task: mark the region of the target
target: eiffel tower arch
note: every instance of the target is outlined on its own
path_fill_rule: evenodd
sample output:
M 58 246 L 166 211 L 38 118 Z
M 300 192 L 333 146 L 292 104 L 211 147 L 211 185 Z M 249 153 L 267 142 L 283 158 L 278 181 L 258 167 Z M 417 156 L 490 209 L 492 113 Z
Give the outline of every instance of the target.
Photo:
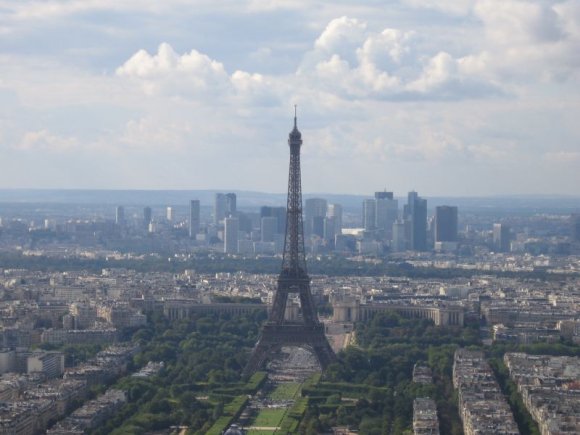
M 297 118 L 295 113 L 293 130 L 289 133 L 290 160 L 288 186 L 286 231 L 281 271 L 277 281 L 277 287 L 272 307 L 268 319 L 262 329 L 260 337 L 244 370 L 244 375 L 248 376 L 260 368 L 266 359 L 283 346 L 298 346 L 307 348 L 314 354 L 323 370 L 336 359 L 335 355 L 325 335 L 325 328 L 318 318 L 310 287 L 310 280 L 307 271 L 304 244 L 300 160 L 300 151 L 302 143 L 301 134 L 297 127 Z M 302 312 L 302 321 L 292 322 L 285 320 L 285 311 L 288 299 L 291 294 L 298 294 Z

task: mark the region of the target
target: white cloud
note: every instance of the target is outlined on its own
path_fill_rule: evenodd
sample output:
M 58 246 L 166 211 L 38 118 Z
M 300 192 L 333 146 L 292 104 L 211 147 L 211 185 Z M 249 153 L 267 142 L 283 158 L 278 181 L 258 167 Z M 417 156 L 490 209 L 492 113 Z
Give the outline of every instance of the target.
M 27 132 L 23 136 L 21 140 L 15 147 L 18 149 L 26 151 L 44 151 L 62 153 L 68 152 L 78 147 L 80 142 L 75 138 L 71 137 L 64 137 L 55 135 L 44 129 L 43 130 Z
M 229 78 L 222 63 L 212 60 L 206 55 L 195 50 L 179 56 L 168 43 L 161 43 L 156 54 L 151 55 L 144 50 L 140 50 L 115 71 L 118 76 L 138 79 L 142 81 L 144 88 L 148 94 L 165 93 L 170 95 L 214 93 L 228 84 Z
M 474 53 L 471 58 L 473 63 L 477 63 L 486 72 L 509 78 L 519 79 L 523 77 L 547 79 L 559 79 L 578 76 L 578 69 L 580 65 L 580 59 L 577 54 L 580 50 L 580 8 L 575 1 L 558 2 L 552 1 L 504 0 L 500 2 L 489 0 L 479 0 L 474 8 L 475 14 L 482 22 L 487 40 L 486 48 L 480 54 Z
M 414 7 L 419 8 L 433 9 L 438 10 L 455 15 L 465 15 L 469 13 L 477 0 L 404 0 L 404 2 Z

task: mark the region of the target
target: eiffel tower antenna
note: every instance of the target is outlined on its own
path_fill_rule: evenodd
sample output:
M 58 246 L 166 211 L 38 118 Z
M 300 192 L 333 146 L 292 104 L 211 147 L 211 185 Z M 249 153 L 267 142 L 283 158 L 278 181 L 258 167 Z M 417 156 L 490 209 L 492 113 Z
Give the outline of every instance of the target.
M 288 141 L 290 152 L 286 230 L 282 264 L 272 307 L 267 321 L 262 330 L 261 335 L 244 370 L 244 375 L 248 376 L 260 368 L 266 359 L 283 346 L 302 346 L 310 349 L 317 358 L 322 369 L 326 368 L 336 357 L 326 338 L 324 325 L 319 321 L 310 288 L 310 279 L 307 273 L 304 245 L 300 159 L 300 151 L 303 140 L 297 127 L 296 104 L 295 106 L 294 129 L 290 132 Z M 293 322 L 285 320 L 285 312 L 289 294 L 298 294 L 302 312 L 302 321 Z

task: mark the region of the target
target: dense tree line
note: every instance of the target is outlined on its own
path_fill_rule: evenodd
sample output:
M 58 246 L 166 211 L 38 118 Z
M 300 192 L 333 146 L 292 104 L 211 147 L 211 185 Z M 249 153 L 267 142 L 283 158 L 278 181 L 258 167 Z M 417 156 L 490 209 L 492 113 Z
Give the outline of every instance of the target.
M 2 252 L 0 256 L 0 262 L 4 268 L 23 268 L 31 270 L 54 271 L 88 270 L 96 273 L 105 268 L 125 268 L 143 272 L 155 271 L 160 272 L 180 273 L 187 269 L 192 269 L 200 273 L 239 272 L 262 274 L 279 274 L 281 259 L 274 257 L 246 258 L 236 258 L 217 253 L 197 254 L 193 257 L 183 260 L 175 259 L 171 253 L 164 255 L 148 255 L 141 259 L 71 258 L 56 258 L 41 256 L 26 256 L 18 252 Z M 321 256 L 308 260 L 310 274 L 321 274 L 331 276 L 382 276 L 403 277 L 419 279 L 448 279 L 461 277 L 468 278 L 479 275 L 488 275 L 489 271 L 416 267 L 403 261 L 391 261 L 384 259 L 370 262 L 352 261 L 346 258 L 337 256 Z M 542 268 L 532 272 L 494 272 L 495 275 L 505 277 L 515 277 L 523 279 L 557 280 L 567 279 L 571 276 L 545 272 Z
M 201 316 L 188 321 L 170 323 L 160 314 L 152 314 L 148 325 L 135 333 L 133 339 L 141 344 L 143 349 L 134 359 L 135 366 L 143 366 L 150 361 L 163 361 L 166 367 L 159 375 L 148 378 L 125 377 L 114 386 L 128 392 L 129 403 L 122 407 L 117 414 L 104 425 L 92 433 L 97 434 L 131 434 L 164 429 L 173 426 L 188 425 L 190 434 L 203 434 L 222 415 L 224 404 L 234 397 L 235 392 L 229 395 L 226 387 L 240 385 L 240 373 L 247 359 L 247 350 L 253 346 L 258 336 L 259 328 L 265 317 L 265 313 L 258 311 L 251 315 L 232 318 L 228 316 Z
M 338 355 L 338 362 L 329 367 L 320 383 L 310 391 L 311 405 L 302 422 L 301 429 L 303 433 L 313 434 L 328 430 L 333 426 L 344 425 L 357 429 L 361 434 L 411 434 L 413 400 L 418 397 L 431 397 L 436 401 L 440 419 L 441 433 L 461 434 L 462 430 L 456 407 L 451 379 L 453 355 L 458 346 L 479 345 L 477 325 L 467 328 L 435 327 L 430 320 L 403 319 L 396 312 L 377 313 L 370 321 L 357 324 L 357 346 L 350 347 Z M 432 368 L 434 383 L 430 385 L 412 383 L 413 367 L 419 360 Z

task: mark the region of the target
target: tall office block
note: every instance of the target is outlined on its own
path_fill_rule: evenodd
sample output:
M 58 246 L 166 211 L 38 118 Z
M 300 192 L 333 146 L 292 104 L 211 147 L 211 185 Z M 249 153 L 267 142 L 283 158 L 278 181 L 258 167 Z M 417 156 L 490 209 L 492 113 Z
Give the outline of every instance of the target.
M 274 241 L 274 237 L 277 233 L 278 219 L 275 217 L 268 216 L 261 218 L 261 242 L 270 242 Z
M 323 238 L 324 234 L 324 221 L 326 218 L 322 216 L 316 216 L 312 218 L 312 235 L 315 235 L 321 238 Z
M 398 202 L 395 198 L 394 200 L 392 192 L 377 192 L 375 195 L 375 228 L 382 231 L 386 239 L 390 240 L 392 237 L 392 233 L 393 225 L 398 218 Z
M 339 204 L 329 204 L 327 208 L 327 215 L 326 213 L 327 218 L 332 218 L 334 221 L 334 232 L 339 235 L 342 233 L 343 223 L 342 225 L 343 215 L 343 207 Z
M 325 219 L 324 217 L 323 237 L 325 241 L 329 242 L 333 242 L 337 233 L 336 217 L 327 217 Z
M 218 225 L 222 221 L 223 221 L 226 216 L 226 209 L 227 203 L 226 196 L 222 193 L 215 193 L 214 212 L 214 224 Z
M 454 206 L 438 206 L 435 210 L 435 221 L 434 223 L 435 227 L 434 236 L 435 242 L 456 242 L 458 234 L 458 209 Z
M 305 222 L 304 229 L 307 237 L 313 234 L 313 230 L 314 218 L 323 218 L 326 216 L 327 208 L 327 200 L 320 198 L 313 198 L 305 200 Z
M 392 232 L 392 236 L 391 251 L 398 252 L 405 251 L 406 247 L 406 230 L 405 232 L 406 227 L 405 222 L 401 220 L 394 221 Z
M 173 212 L 173 208 L 171 207 L 167 207 L 166 210 L 166 217 L 167 221 L 173 221 L 174 217 Z
M 147 207 L 149 206 L 143 208 L 143 220 L 144 228 L 148 230 L 149 226 L 149 225 L 152 221 L 152 211 L 151 207 Z
M 381 191 L 383 192 L 375 192 L 375 199 L 378 200 L 392 200 L 394 199 L 393 192 Z
M 363 202 L 362 214 L 363 222 L 363 228 L 367 231 L 372 231 L 376 229 L 376 199 L 364 199 Z
M 225 208 L 225 212 L 226 216 L 235 216 L 237 211 L 237 197 L 235 193 L 227 193 L 225 196 L 226 204 Z
M 238 252 L 238 238 L 239 222 L 237 218 L 232 218 L 230 217 L 225 219 L 224 240 L 224 252 L 229 254 L 233 254 Z
M 498 223 L 493 224 L 493 240 L 494 250 L 497 252 L 509 252 L 511 239 L 510 232 L 510 227 L 504 224 Z
M 267 217 L 275 217 L 277 220 L 277 234 L 284 234 L 286 230 L 286 207 L 277 207 L 263 206 L 260 210 L 260 218 Z
M 427 200 L 418 196 L 417 192 L 412 191 L 408 193 L 408 202 L 405 208 L 404 216 L 408 227 L 408 245 L 411 250 L 422 251 L 426 250 L 427 244 Z
M 190 200 L 189 217 L 189 238 L 195 238 L 196 234 L 199 233 L 200 227 L 200 200 Z
M 125 211 L 123 206 L 117 206 L 116 208 L 115 221 L 117 225 L 123 225 L 125 222 Z

